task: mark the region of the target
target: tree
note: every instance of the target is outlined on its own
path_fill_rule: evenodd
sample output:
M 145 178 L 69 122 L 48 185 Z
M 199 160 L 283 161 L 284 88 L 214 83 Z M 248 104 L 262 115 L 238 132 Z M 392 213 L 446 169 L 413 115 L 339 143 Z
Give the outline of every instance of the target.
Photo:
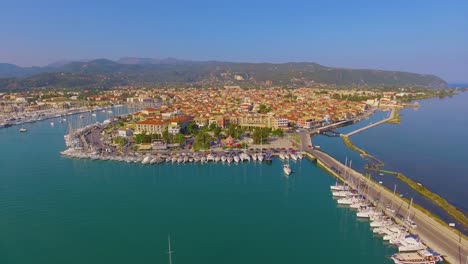
M 281 137 L 284 135 L 284 131 L 281 129 L 276 129 L 272 131 L 272 135 L 274 136 Z
M 178 144 L 183 145 L 185 142 L 185 138 L 183 134 L 181 133 L 177 133 L 174 137 L 174 142 L 176 143 L 180 143 Z
M 211 123 L 209 126 L 209 130 L 212 131 L 217 127 L 216 123 Z
M 196 137 L 195 138 L 193 146 L 194 150 L 207 149 L 209 149 L 210 145 L 210 142 L 212 138 L 208 133 L 200 131 Z
M 169 142 L 170 140 L 170 136 L 168 130 L 168 128 L 166 128 L 162 133 L 162 138 L 165 142 Z
M 267 113 L 271 111 L 271 108 L 266 106 L 267 105 L 261 104 L 259 108 L 259 111 L 257 112 L 262 113 Z
M 227 129 L 226 135 L 227 133 L 227 135 L 237 139 L 239 139 L 240 135 L 240 131 L 239 127 L 235 124 L 230 124 Z
M 259 128 L 255 129 L 251 136 L 254 142 L 254 144 L 258 144 L 265 143 L 268 141 L 268 137 L 270 132 L 270 129 L 268 128 Z
M 187 126 L 186 128 L 187 134 L 191 135 L 195 133 L 196 131 L 197 129 L 198 131 L 198 125 L 194 122 L 190 122 Z
M 214 137 L 218 138 L 219 137 L 221 132 L 221 128 L 217 126 L 213 129 L 213 131 Z

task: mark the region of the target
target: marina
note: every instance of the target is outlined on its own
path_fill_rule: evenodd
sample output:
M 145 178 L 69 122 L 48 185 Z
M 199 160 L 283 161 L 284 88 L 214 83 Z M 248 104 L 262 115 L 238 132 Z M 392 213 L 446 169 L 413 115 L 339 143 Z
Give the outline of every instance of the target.
M 112 161 L 118 161 L 123 164 L 136 163 L 148 168 L 155 164 L 161 164 L 161 166 L 173 166 L 177 164 L 187 164 L 189 167 L 191 163 L 207 164 L 212 163 L 208 167 L 225 164 L 238 164 L 240 169 L 248 164 L 259 164 L 262 158 L 265 162 L 272 161 L 274 156 L 284 162 L 272 163 L 274 168 L 276 163 L 281 165 L 284 173 L 284 165 L 288 165 L 303 157 L 303 153 L 294 149 L 285 151 L 272 149 L 258 149 L 253 151 L 242 149 L 230 151 L 178 152 L 170 153 L 166 152 L 146 154 L 138 153 L 127 153 L 123 155 L 105 151 L 97 152 L 89 152 L 86 147 L 87 141 L 83 141 L 83 134 L 95 127 L 110 123 L 111 121 L 100 123 L 93 123 L 80 129 L 71 129 L 74 133 L 68 133 L 65 138 L 67 149 L 62 152 L 62 156 L 77 159 L 88 159 L 97 164 L 105 164 L 95 160 Z M 407 212 L 402 221 L 385 215 L 389 213 L 397 216 L 397 211 L 392 206 L 380 204 L 376 206 L 372 200 L 364 199 L 370 196 L 369 189 L 371 185 L 363 186 L 341 185 L 337 183 L 328 187 L 335 193 L 339 193 L 337 203 L 356 211 L 355 215 L 356 219 L 362 218 L 371 221 L 369 225 L 372 229 L 371 233 L 380 235 L 383 241 L 396 245 L 395 248 L 401 253 L 395 253 L 389 259 L 396 263 L 412 259 L 407 256 L 414 256 L 427 249 L 419 237 L 415 238 L 411 235 L 411 231 L 419 229 L 420 222 L 414 219 L 414 214 Z M 300 175 L 301 170 L 307 163 L 298 163 Z M 433 260 L 432 256 L 427 256 L 427 260 Z M 355 173 L 349 168 L 349 175 Z M 54 129 L 53 126 L 48 125 L 49 129 Z M 410 255 L 402 255 L 410 251 Z M 278 170 L 282 168 L 278 168 L 275 174 L 279 174 Z M 70 131 L 70 126 L 65 130 Z M 317 155 L 317 150 L 312 154 Z M 419 226 L 412 225 L 416 222 Z M 293 179 L 299 177 L 296 175 Z
M 274 153 L 270 153 L 271 165 L 266 166 L 267 152 L 262 163 L 246 160 L 235 165 L 232 155 L 231 166 L 227 167 L 228 160 L 201 164 L 189 161 L 185 163 L 168 162 L 148 164 L 71 158 L 58 154 L 65 148 L 63 135 L 68 132 L 68 123 L 56 123 L 52 128 L 48 121 L 25 125 L 29 132 L 25 138 L 15 127 L 0 130 L 0 143 L 10 151 L 0 151 L 2 170 L 0 181 L 0 227 L 2 231 L 0 257 L 2 263 L 55 263 L 128 263 L 143 259 L 161 263 L 167 262 L 168 255 L 164 253 L 168 246 L 167 234 L 171 233 L 171 245 L 174 249 L 174 263 L 207 261 L 204 251 L 207 247 L 220 252 L 228 243 L 237 249 L 223 253 L 223 263 L 287 263 L 293 255 L 299 260 L 306 261 L 345 263 L 353 252 L 360 252 L 360 262 L 365 264 L 394 263 L 389 257 L 397 249 L 386 246 L 381 239 L 374 238 L 368 224 L 357 221 L 355 214 L 338 208 L 333 200 L 328 198 L 329 188 L 335 181 L 310 161 L 289 161 L 294 177 L 285 177 L 282 171 L 282 164 Z M 108 118 L 107 113 L 99 112 L 96 119 L 101 122 Z M 28 168 L 19 165 L 18 160 L 28 160 Z M 85 121 L 77 116 L 66 117 L 69 122 L 75 123 L 75 118 Z M 71 236 L 74 241 L 74 247 L 66 243 Z M 39 244 L 34 242 L 38 237 L 42 238 Z M 210 258 L 209 263 L 216 263 L 216 259 Z M 53 161 L 55 169 L 48 167 Z M 24 142 L 18 146 L 13 142 Z M 337 249 L 343 254 L 335 254 Z
M 331 185 L 330 188 L 333 197 L 337 199 L 337 204 L 347 206 L 352 209 L 356 210 L 356 217 L 369 220 L 369 226 L 373 229 L 373 233 L 378 234 L 385 241 L 396 247 L 399 252 L 392 255 L 392 260 L 397 264 L 410 263 L 433 264 L 444 261 L 441 255 L 429 249 L 419 237 L 410 233 L 410 228 L 403 224 L 398 224 L 395 219 L 396 214 L 382 209 L 372 200 L 368 199 L 366 193 L 369 189 L 369 182 L 359 182 L 356 189 L 346 184 L 339 184 Z M 343 178 L 350 182 L 354 181 L 347 174 L 349 169 L 345 168 Z M 410 218 L 411 212 L 411 207 L 406 218 L 412 222 Z M 411 226 L 411 228 L 416 228 L 416 226 Z M 388 204 L 387 207 L 393 206 Z

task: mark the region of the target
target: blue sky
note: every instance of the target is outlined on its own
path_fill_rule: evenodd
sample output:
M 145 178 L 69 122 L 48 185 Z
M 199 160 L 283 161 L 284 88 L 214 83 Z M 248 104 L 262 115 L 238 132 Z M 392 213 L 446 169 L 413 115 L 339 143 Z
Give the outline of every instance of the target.
M 0 62 L 8 62 L 24 66 L 41 65 L 64 59 L 118 58 L 128 56 L 161 58 L 168 57 L 195 60 L 215 60 L 261 62 L 311 61 L 329 66 L 399 70 L 435 74 L 450 82 L 468 82 L 468 1 L 397 0 L 387 1 L 370 0 L 334 1 L 291 0 L 287 1 L 237 1 L 223 2 L 218 0 L 202 1 L 117 1 L 65 1 L 45 0 L 39 1 L 1 0 L 0 5 Z

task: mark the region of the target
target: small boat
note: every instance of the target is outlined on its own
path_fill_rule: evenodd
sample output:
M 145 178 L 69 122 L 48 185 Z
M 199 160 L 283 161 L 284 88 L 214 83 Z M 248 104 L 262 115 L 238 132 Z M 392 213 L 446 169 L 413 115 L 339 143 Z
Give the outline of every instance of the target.
M 27 129 L 25 128 L 21 128 L 20 127 L 19 132 L 27 132 Z
M 96 114 L 97 113 L 92 113 L 92 117 L 93 115 L 95 118 Z
M 53 126 L 54 126 L 54 122 L 51 122 L 50 125 Z
M 290 175 L 292 171 L 289 165 L 290 164 L 284 164 L 283 167 L 283 171 L 287 176 Z
M 84 118 L 84 116 L 82 115 L 80 115 L 80 118 Z

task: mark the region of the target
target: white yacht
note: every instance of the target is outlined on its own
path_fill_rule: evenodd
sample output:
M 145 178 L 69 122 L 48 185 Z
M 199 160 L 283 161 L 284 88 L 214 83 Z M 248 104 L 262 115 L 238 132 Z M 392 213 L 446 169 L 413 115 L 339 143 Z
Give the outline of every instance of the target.
M 292 160 L 297 161 L 298 160 L 296 155 L 293 153 L 291 153 L 290 156 Z
M 258 154 L 257 157 L 260 162 L 262 162 L 264 160 L 264 156 L 262 154 Z
M 398 240 L 398 248 L 399 252 L 405 252 L 416 251 L 426 249 L 426 246 L 414 236 L 413 235 L 409 235 L 405 237 Z
M 367 208 L 362 210 L 361 210 L 356 214 L 358 218 L 371 218 L 369 217 L 375 213 L 375 212 L 373 208 Z
M 252 157 L 253 161 L 257 161 L 257 154 L 254 153 L 253 155 L 252 153 Z
M 337 183 L 334 185 L 330 186 L 330 189 L 333 191 L 342 191 L 347 190 L 350 188 L 345 185 L 341 185 Z
M 395 264 L 435 264 L 438 262 L 442 262 L 443 258 L 438 254 L 432 251 L 432 252 L 428 249 L 426 250 L 420 250 L 416 252 L 402 253 L 393 254 L 391 257 Z
M 151 157 L 150 156 L 146 156 L 142 161 L 142 164 L 147 164 L 151 161 Z
M 27 129 L 25 128 L 21 128 L 20 127 L 19 132 L 27 132 Z
M 353 193 L 349 191 L 344 190 L 342 191 L 336 191 L 332 192 L 332 196 L 337 197 L 345 197 L 352 196 L 353 194 Z
M 290 164 L 284 164 L 283 167 L 283 171 L 287 176 L 290 175 L 292 171 L 289 165 Z
M 281 154 L 280 152 L 279 157 L 282 161 L 283 159 L 284 161 L 285 157 L 282 152 Z
M 207 161 L 214 161 L 214 156 L 212 154 L 208 154 L 206 158 Z
M 233 158 L 236 163 L 237 163 L 241 160 L 240 159 L 238 155 L 235 155 L 234 158 Z
M 366 201 L 362 199 L 361 199 L 356 202 L 351 204 L 350 207 L 350 208 L 354 209 L 358 209 L 362 207 L 365 207 L 370 205 L 369 202 Z
M 357 200 L 356 198 L 352 197 L 345 197 L 347 198 L 342 198 L 337 200 L 337 203 L 343 205 L 350 205 Z
M 378 219 L 374 221 L 373 220 L 370 224 L 370 227 L 376 228 L 374 227 L 380 227 L 389 226 L 393 224 L 393 222 L 389 219 Z

